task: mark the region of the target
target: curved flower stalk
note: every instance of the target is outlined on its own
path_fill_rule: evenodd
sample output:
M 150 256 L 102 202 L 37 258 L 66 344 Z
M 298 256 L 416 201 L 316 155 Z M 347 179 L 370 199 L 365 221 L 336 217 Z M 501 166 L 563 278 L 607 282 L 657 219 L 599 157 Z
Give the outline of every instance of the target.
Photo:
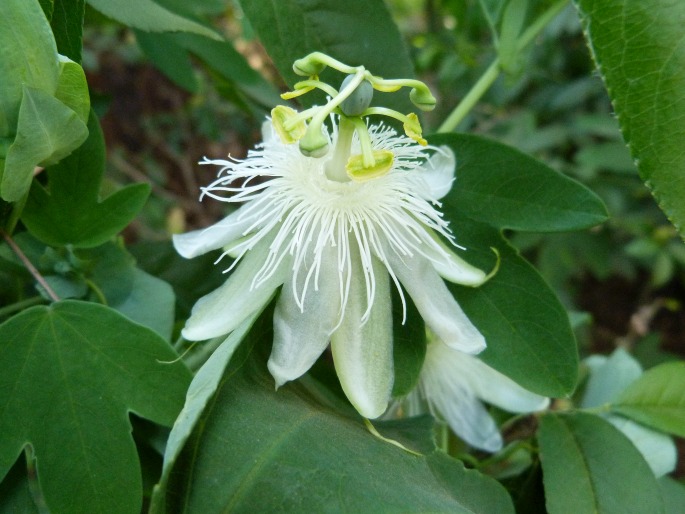
M 375 418 L 385 412 L 393 384 L 391 286 L 408 292 L 429 327 L 454 349 L 475 354 L 485 348 L 485 340 L 452 296 L 441 278 L 469 286 L 480 286 L 489 276 L 456 256 L 448 245 L 456 246 L 452 233 L 438 209 L 438 199 L 449 191 L 454 177 L 455 157 L 449 149 L 424 146 L 415 139 L 421 130 L 416 116 L 408 117 L 412 137 L 401 135 L 381 124 L 368 125 L 362 118 L 367 102 L 365 89 L 360 102 L 343 82 L 342 94 L 312 78 L 304 87 L 322 87 L 333 97 L 325 107 L 312 108 L 305 116 L 279 105 L 263 128 L 263 142 L 243 160 L 206 160 L 202 163 L 220 166 L 218 178 L 202 190 L 202 195 L 241 206 L 212 227 L 173 237 L 176 250 L 187 259 L 218 248 L 235 258 L 227 283 L 198 301 L 182 333 L 187 340 L 205 340 L 231 332 L 248 316 L 261 310 L 282 285 L 274 315 L 274 343 L 268 366 L 277 387 L 304 374 L 330 344 L 337 373 L 349 400 L 364 417 Z M 331 129 L 317 122 L 322 111 L 331 119 Z M 354 101 L 347 111 L 337 107 L 345 100 Z
M 543 410 L 549 406 L 549 398 L 528 391 L 509 378 L 486 364 L 476 357 L 454 349 L 434 338 L 428 345 L 426 356 L 419 378 L 418 385 L 403 402 L 407 407 L 408 414 L 415 415 L 420 413 L 421 405 L 427 404 L 428 409 L 436 418 L 444 420 L 453 432 L 471 446 L 490 452 L 497 452 L 503 447 L 503 439 L 495 422 L 482 402 L 487 402 L 511 413 L 527 413 Z

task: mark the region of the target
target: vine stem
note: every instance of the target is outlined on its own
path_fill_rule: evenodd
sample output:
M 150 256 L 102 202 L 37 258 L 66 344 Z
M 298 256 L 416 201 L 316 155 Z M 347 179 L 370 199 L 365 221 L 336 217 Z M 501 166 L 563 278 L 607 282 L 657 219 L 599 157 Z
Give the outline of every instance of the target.
M 10 236 L 6 232 L 2 231 L 2 235 L 5 240 L 11 249 L 17 256 L 35 279 L 44 289 L 47 294 L 52 301 L 56 302 L 61 301 L 59 297 L 49 285 L 44 278 Z
M 450 132 L 454 130 L 492 85 L 499 76 L 501 70 L 499 57 L 497 56 L 467 94 L 439 127 L 436 133 Z M 553 5 L 533 22 L 533 24 L 524 31 L 516 42 L 517 52 L 522 51 L 527 45 L 531 43 L 544 28 L 566 5 L 569 0 L 560 0 Z
M 0 318 L 2 318 L 29 307 L 40 304 L 45 302 L 45 299 L 41 296 L 33 296 L 35 297 L 28 298 L 2 308 L 0 308 Z

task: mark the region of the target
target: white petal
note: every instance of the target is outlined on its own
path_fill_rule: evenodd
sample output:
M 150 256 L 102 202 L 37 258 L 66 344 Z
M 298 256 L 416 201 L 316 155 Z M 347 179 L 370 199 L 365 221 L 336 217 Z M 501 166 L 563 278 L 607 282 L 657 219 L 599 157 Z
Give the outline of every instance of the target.
M 429 261 L 424 257 L 417 255 L 413 257 L 405 257 L 403 261 L 390 249 L 386 254 L 391 268 L 411 297 L 425 322 L 432 331 L 446 344 L 454 349 L 473 354 L 478 353 L 486 347 L 485 339 L 468 318 Z
M 182 336 L 188 340 L 203 340 L 227 334 L 233 330 L 248 316 L 262 309 L 270 299 L 274 292 L 284 281 L 288 271 L 289 262 L 286 258 L 270 277 L 256 287 L 252 288 L 253 278 L 264 262 L 269 251 L 270 238 L 265 238 L 256 245 L 243 259 L 222 286 L 200 299 L 194 306 L 185 327 L 182 332 Z
M 273 123 L 270 118 L 262 123 L 261 127 L 262 141 L 265 143 L 269 143 L 273 141 L 275 136 L 274 131 Z
M 482 285 L 489 278 L 485 272 L 463 260 L 457 255 L 432 231 L 431 235 L 438 246 L 442 251 L 429 245 L 425 245 L 421 247 L 422 250 L 431 261 L 434 268 L 444 279 L 457 284 L 474 287 Z
M 458 358 L 451 361 L 459 360 L 459 371 L 454 370 L 455 375 L 460 374 L 474 392 L 476 396 L 485 401 L 509 412 L 520 413 L 532 412 L 544 409 L 549 405 L 549 398 L 541 396 L 525 389 L 508 377 L 486 364 L 476 357 L 452 350 L 443 345 L 437 345 L 452 353 L 459 353 Z M 434 342 L 430 347 L 437 346 Z
M 340 294 L 336 255 L 333 248 L 327 247 L 323 253 L 317 291 L 312 277 L 305 296 L 302 311 L 295 301 L 294 285 L 292 278 L 285 282 L 274 313 L 274 338 L 272 351 L 267 366 L 279 387 L 286 382 L 298 378 L 308 370 L 327 347 L 332 333 L 339 320 L 340 306 Z M 298 278 L 297 291 L 301 291 L 308 269 L 301 269 Z
M 675 443 L 671 437 L 663 433 L 648 428 L 627 419 L 617 416 L 610 415 L 606 419 L 624 433 L 633 443 L 643 456 L 651 468 L 657 478 L 673 471 L 676 467 L 678 454 Z
M 436 200 L 442 198 L 448 193 L 452 186 L 455 174 L 456 160 L 454 153 L 448 146 L 440 146 L 438 151 L 428 158 L 422 169 L 421 176 L 428 186 L 431 195 L 429 199 Z
M 369 419 L 377 418 L 386 410 L 391 394 L 394 376 L 392 344 L 392 316 L 390 283 L 388 274 L 384 265 L 374 257 L 372 261 L 376 287 L 374 303 L 369 318 L 364 325 L 361 320 L 366 310 L 366 286 L 359 256 L 353 251 L 353 260 L 351 287 L 343 321 L 331 338 L 331 345 L 336 371 L 343 389 L 352 404 L 360 414 Z
M 204 229 L 197 230 L 182 234 L 173 235 L 173 243 L 176 250 L 180 255 L 186 258 L 192 258 L 223 247 L 242 237 L 247 229 L 253 224 L 254 220 L 240 219 L 241 209 L 237 209 L 220 221 Z
M 449 375 L 441 372 L 433 372 L 427 360 L 421 375 L 421 386 L 423 393 L 429 402 L 445 420 L 454 432 L 472 446 L 491 452 L 495 452 L 502 448 L 502 438 L 494 421 L 473 392 L 463 383 L 457 380 L 450 380 Z
M 595 407 L 614 401 L 628 385 L 638 379 L 642 373 L 642 369 L 639 363 L 623 349 L 618 348 L 607 358 L 603 362 L 595 356 L 586 360 L 591 370 L 591 374 L 588 381 L 581 406 L 585 408 Z

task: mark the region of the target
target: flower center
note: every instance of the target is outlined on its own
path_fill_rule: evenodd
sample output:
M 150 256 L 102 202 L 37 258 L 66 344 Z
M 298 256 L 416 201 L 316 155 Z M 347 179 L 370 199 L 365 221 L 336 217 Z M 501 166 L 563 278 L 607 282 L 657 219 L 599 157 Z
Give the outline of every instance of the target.
M 426 85 L 419 81 L 411 79 L 400 79 L 386 80 L 373 75 L 362 66 L 350 67 L 320 52 L 315 52 L 295 62 L 293 68 L 296 73 L 309 78 L 295 84 L 294 91 L 283 94 L 283 99 L 292 99 L 315 89 L 322 89 L 329 97 L 325 105 L 312 107 L 299 113 L 285 106 L 278 106 L 272 110 L 272 122 L 282 141 L 287 144 L 299 141 L 299 148 L 302 154 L 309 157 L 320 158 L 329 152 L 329 138 L 325 135 L 323 124 L 332 113 L 339 114 L 340 123 L 332 158 L 327 161 L 324 171 L 329 180 L 339 182 L 367 182 L 386 175 L 392 168 L 395 157 L 392 152 L 384 150 L 373 150 L 365 118 L 371 115 L 389 116 L 402 122 L 406 135 L 422 145 L 426 145 L 418 118 L 415 113 L 404 114 L 384 107 L 370 107 L 374 90 L 385 92 L 394 92 L 405 86 L 411 88 L 410 100 L 422 110 L 434 109 L 435 100 Z M 339 91 L 319 80 L 318 76 L 327 66 L 346 74 Z M 361 153 L 356 156 L 351 153 L 353 137 L 356 132 L 359 141 Z

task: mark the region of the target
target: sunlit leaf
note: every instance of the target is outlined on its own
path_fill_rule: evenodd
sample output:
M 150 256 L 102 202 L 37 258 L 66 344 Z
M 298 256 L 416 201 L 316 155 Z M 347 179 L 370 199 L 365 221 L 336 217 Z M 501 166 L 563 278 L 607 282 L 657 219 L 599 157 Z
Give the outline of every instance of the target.
M 49 306 L 32 307 L 0 325 L 0 366 L 3 372 L 0 378 L 0 432 L 0 475 L 4 475 L 27 444 L 34 448 L 41 487 L 49 508 L 54 512 L 85 513 L 139 513 L 141 508 L 142 490 L 140 471 L 128 415 L 129 411 L 163 425 L 171 425 L 181 408 L 190 375 L 168 344 L 152 331 L 135 324 L 109 308 L 96 304 L 66 300 Z
M 57 86 L 55 93 L 55 97 L 75 112 L 83 123 L 87 123 L 90 110 L 90 101 L 88 87 L 84 71 L 80 65 L 65 57 L 60 56 L 60 73 Z
M 40 6 L 36 1 L 18 0 L 4 0 L 0 20 L 0 78 L 0 138 L 14 135 L 19 115 L 19 107 L 22 101 L 23 86 L 41 89 L 53 93 L 57 85 L 58 71 L 57 50 L 50 26 Z
M 8 149 L 0 189 L 2 198 L 11 202 L 20 200 L 29 190 L 35 167 L 50 162 L 56 162 L 68 155 L 85 141 L 88 135 L 88 129 L 75 112 L 50 94 L 41 89 L 24 86 L 15 139 Z

